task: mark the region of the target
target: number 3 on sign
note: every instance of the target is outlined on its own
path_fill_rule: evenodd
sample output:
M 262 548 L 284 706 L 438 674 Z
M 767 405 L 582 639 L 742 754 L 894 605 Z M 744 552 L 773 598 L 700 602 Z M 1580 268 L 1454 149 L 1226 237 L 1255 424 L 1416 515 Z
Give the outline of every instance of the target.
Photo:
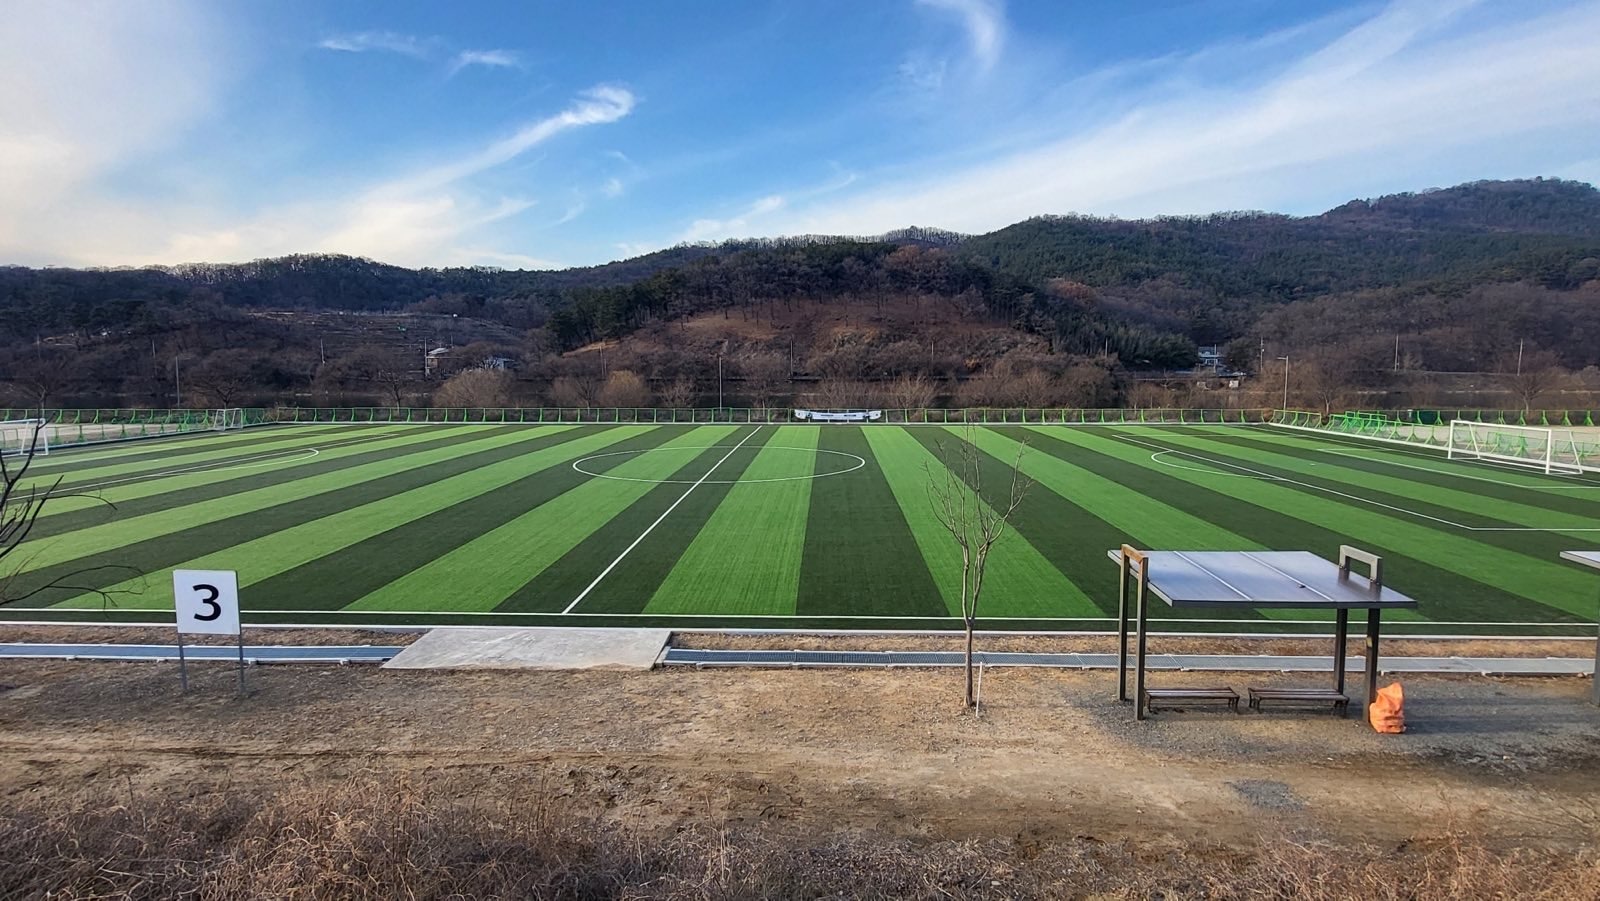
M 236 571 L 174 570 L 173 575 L 178 632 L 183 633 L 236 635 L 241 630 Z

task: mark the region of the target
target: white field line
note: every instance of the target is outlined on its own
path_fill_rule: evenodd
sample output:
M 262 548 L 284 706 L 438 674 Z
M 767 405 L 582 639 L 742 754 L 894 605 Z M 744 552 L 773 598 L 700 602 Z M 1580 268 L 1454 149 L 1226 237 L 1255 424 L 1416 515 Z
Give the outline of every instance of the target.
M 1471 532 L 1516 532 L 1579 533 L 1600 532 L 1600 527 L 1475 527 L 1413 510 L 1283 476 L 1276 475 L 1225 461 L 1211 459 L 1193 452 L 1165 447 L 1120 435 L 1123 440 L 1166 453 L 1183 456 L 1216 466 L 1224 466 L 1242 471 L 1270 481 L 1275 481 L 1329 494 Z M 1152 454 L 1152 460 L 1159 464 L 1171 466 L 1158 458 L 1161 454 Z
M 696 481 L 602 571 L 562 612 L 568 614 L 636 547 L 718 468 L 739 449 L 764 427 L 759 425 L 734 446 Z

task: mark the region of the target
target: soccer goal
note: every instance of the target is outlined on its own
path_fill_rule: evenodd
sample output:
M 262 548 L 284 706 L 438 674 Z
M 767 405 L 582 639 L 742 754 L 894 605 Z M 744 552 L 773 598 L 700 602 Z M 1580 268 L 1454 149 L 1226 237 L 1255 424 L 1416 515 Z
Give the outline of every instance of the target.
M 1539 469 L 1546 473 L 1562 473 L 1573 474 L 1585 471 L 1585 464 L 1595 462 L 1588 459 L 1588 448 L 1580 445 L 1571 430 L 1484 423 L 1466 420 L 1451 420 L 1447 455 L 1452 459 L 1477 459 Z
M 31 450 L 34 455 L 48 455 L 49 449 L 50 428 L 47 420 L 40 418 L 0 421 L 0 455 L 9 456 L 20 456 L 28 454 Z
M 235 430 L 242 429 L 245 423 L 244 408 L 223 408 L 211 411 L 211 429 L 218 431 Z

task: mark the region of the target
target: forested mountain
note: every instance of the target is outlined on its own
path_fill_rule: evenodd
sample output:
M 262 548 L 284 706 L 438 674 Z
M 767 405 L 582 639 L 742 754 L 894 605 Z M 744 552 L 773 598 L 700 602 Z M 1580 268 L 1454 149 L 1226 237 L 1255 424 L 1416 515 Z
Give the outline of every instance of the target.
M 0 268 L 0 378 L 45 366 L 42 347 L 69 348 L 98 388 L 132 350 L 142 346 L 146 383 L 183 354 L 199 360 L 224 350 L 296 360 L 293 371 L 261 380 L 282 385 L 313 377 L 335 355 L 389 346 L 478 341 L 527 362 L 711 313 L 765 321 L 788 336 L 767 335 L 758 353 L 784 343 L 794 374 L 838 349 L 840 339 L 805 311 L 833 309 L 837 327 L 871 325 L 877 346 L 936 337 L 956 323 L 1013 330 L 1047 354 L 1107 360 L 1125 369 L 1171 370 L 1194 364 L 1196 344 L 1231 343 L 1230 362 L 1243 369 L 1262 361 L 1268 340 L 1276 352 L 1319 353 L 1349 368 L 1492 369 L 1511 343 L 1533 346 L 1573 370 L 1600 363 L 1600 193 L 1586 183 L 1538 179 L 1491 182 L 1350 202 L 1315 217 L 1236 213 L 1132 221 L 1076 216 L 1042 216 L 979 237 L 917 227 L 871 238 L 802 237 L 685 245 L 606 265 L 557 271 L 520 271 L 486 267 L 413 270 L 349 256 L 301 255 L 243 263 L 98 270 Z M 1012 342 L 991 342 L 991 350 L 971 349 L 943 370 L 952 379 L 987 370 Z M 887 377 L 897 371 L 891 354 L 857 369 Z M 327 319 L 343 312 L 367 319 Z

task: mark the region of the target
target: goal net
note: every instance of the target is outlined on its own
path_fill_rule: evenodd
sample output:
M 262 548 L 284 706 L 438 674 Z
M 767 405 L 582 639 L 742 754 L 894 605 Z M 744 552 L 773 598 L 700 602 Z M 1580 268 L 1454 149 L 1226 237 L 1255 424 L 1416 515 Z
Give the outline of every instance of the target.
M 221 431 L 242 429 L 245 423 L 244 408 L 224 408 L 211 411 L 211 429 Z
M 1549 473 L 1582 473 L 1586 463 L 1596 462 L 1588 459 L 1587 448 L 1579 445 L 1571 430 L 1483 423 L 1466 420 L 1451 420 L 1447 455 L 1452 459 L 1477 459 L 1533 468 Z
M 11 456 L 27 455 L 31 451 L 36 455 L 47 455 L 49 451 L 50 428 L 45 419 L 39 418 L 0 421 L 0 455 Z

